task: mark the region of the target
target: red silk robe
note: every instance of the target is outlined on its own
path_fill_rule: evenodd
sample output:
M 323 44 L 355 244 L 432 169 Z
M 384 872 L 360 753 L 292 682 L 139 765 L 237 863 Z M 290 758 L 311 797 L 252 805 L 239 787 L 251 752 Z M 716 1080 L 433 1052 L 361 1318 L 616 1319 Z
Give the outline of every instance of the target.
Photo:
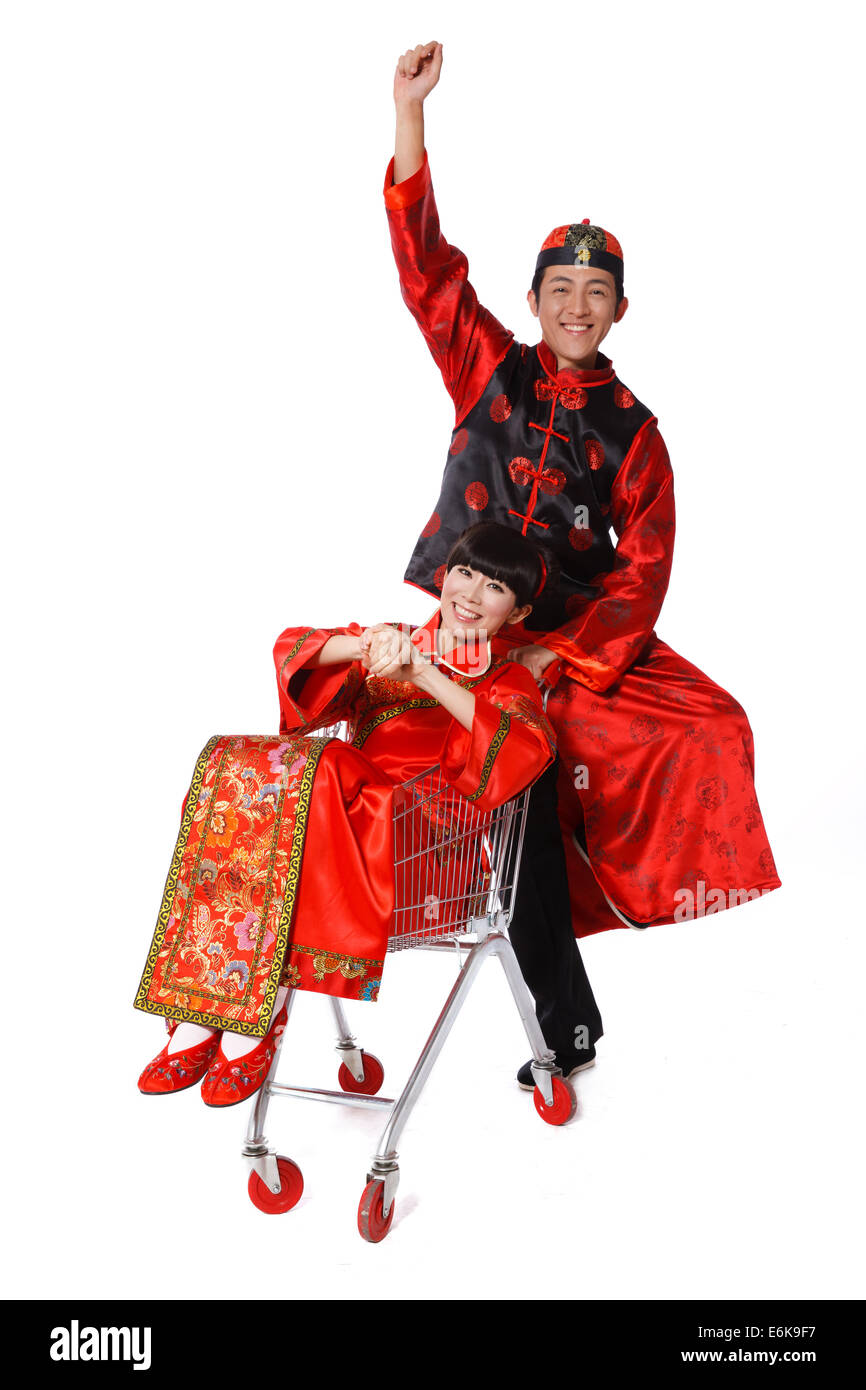
M 434 804 L 422 832 L 413 816 L 398 820 L 397 861 L 414 855 L 406 874 L 397 876 L 397 928 L 401 933 L 424 927 L 424 918 L 442 928 L 468 910 L 465 889 L 476 868 L 465 859 L 478 853 L 472 830 L 476 816 L 503 804 L 532 783 L 550 762 L 556 745 L 535 683 L 524 668 L 485 651 L 475 664 L 455 658 L 439 667 L 475 695 L 475 715 L 470 733 L 439 704 L 410 683 L 367 677 L 361 662 L 309 669 L 307 664 L 334 632 L 288 629 L 277 642 L 275 652 L 281 708 L 281 731 L 288 736 L 347 719 L 351 748 L 393 786 L 407 781 L 438 763 L 453 793 Z M 358 931 L 352 920 L 356 887 L 346 870 L 340 844 L 334 840 L 322 852 L 330 858 L 334 872 L 319 874 L 306 890 L 316 898 L 314 912 L 332 921 L 347 920 L 354 940 Z M 430 901 L 411 911 L 421 881 L 427 881 Z M 418 863 L 419 836 L 433 847 L 424 864 Z M 438 613 L 414 635 L 431 634 L 438 626 Z M 357 627 L 337 631 L 361 632 Z
M 502 633 L 511 646 L 534 642 L 560 658 L 546 673 L 556 684 L 548 707 L 561 758 L 560 808 L 577 936 L 620 925 L 605 899 L 639 925 L 668 922 L 707 902 L 714 911 L 780 886 L 754 789 L 753 741 L 746 714 L 731 696 L 657 638 L 654 629 L 668 584 L 674 540 L 673 484 L 669 458 L 655 421 L 600 354 L 595 371 L 559 370 L 547 345 L 523 346 L 476 300 L 465 256 L 442 237 L 426 158 L 421 170 L 398 186 L 386 174 L 385 199 L 403 297 L 419 325 L 455 404 L 455 423 L 439 500 L 418 541 L 406 578 L 433 594 L 441 584 L 442 558 L 456 533 L 479 519 L 501 521 L 541 537 L 557 554 L 563 570 L 559 593 L 542 594 L 526 627 Z M 584 836 L 591 870 L 574 842 Z
M 440 762 L 453 794 L 452 806 L 439 807 L 432 840 L 454 809 L 463 827 L 475 809 L 483 812 L 511 799 L 537 778 L 552 759 L 554 743 L 535 685 L 525 669 L 487 652 L 472 676 L 452 667 L 449 674 L 476 695 L 475 715 L 470 732 L 413 685 L 380 678 L 367 680 L 360 662 L 310 669 L 308 663 L 334 632 L 295 628 L 282 633 L 274 649 L 281 713 L 279 737 L 225 736 L 211 739 L 197 761 L 156 927 L 135 1004 L 145 1012 L 261 1037 L 268 1029 L 279 984 L 346 997 L 375 1000 L 395 908 L 393 803 L 396 785 Z M 443 851 L 435 846 L 430 853 L 434 873 L 447 873 L 452 890 L 446 905 L 423 904 L 414 921 L 403 912 L 401 928 L 416 929 L 426 918 L 444 926 L 469 905 L 459 847 L 449 852 L 457 865 L 440 863 Z M 309 736 L 313 730 L 349 719 L 352 743 Z M 417 848 L 403 843 L 401 854 Z

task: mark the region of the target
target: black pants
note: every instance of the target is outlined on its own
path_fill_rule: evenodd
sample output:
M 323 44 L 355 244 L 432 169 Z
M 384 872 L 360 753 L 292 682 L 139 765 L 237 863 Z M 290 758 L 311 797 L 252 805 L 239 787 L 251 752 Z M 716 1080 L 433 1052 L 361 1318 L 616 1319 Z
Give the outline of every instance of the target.
M 587 1042 L 589 1055 L 603 1032 L 602 1022 L 573 932 L 572 917 L 561 829 L 557 814 L 558 758 L 531 789 L 516 899 L 508 932 L 524 978 L 536 1002 L 536 1013 L 547 1045 L 555 1051 L 561 1065 L 581 1060 L 582 1042 Z

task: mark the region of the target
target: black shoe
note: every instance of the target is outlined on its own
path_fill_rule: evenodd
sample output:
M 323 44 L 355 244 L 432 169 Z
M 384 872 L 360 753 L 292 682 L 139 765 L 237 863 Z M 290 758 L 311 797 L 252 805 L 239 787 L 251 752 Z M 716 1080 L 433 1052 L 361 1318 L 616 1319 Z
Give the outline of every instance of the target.
M 556 1061 L 561 1070 L 563 1079 L 568 1081 L 577 1073 L 595 1065 L 595 1047 L 586 1050 L 586 1054 L 578 1054 L 572 1059 L 566 1062 L 557 1057 Z M 529 1091 L 534 1091 L 536 1084 L 531 1071 L 532 1062 L 531 1059 L 519 1069 L 516 1079 L 520 1088 Z

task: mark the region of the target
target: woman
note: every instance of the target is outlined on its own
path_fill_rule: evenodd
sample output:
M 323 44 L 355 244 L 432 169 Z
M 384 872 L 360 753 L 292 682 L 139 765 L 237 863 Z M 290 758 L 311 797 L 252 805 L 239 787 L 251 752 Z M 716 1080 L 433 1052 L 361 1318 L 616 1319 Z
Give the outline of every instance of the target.
M 503 625 L 523 621 L 544 581 L 545 567 L 535 546 L 510 527 L 482 524 L 461 535 L 447 559 L 439 608 L 427 624 L 414 630 L 389 625 L 333 630 L 287 629 L 274 647 L 282 718 L 279 738 L 221 737 L 210 740 L 198 761 L 136 1006 L 177 1023 L 163 1051 L 145 1068 L 138 1086 L 149 1095 L 184 1089 L 205 1076 L 202 1094 L 207 1105 L 233 1105 L 260 1088 L 285 1022 L 284 998 L 290 987 L 371 1000 L 376 998 L 394 906 L 392 805 L 395 787 L 438 762 L 452 790 L 481 811 L 503 804 L 538 778 L 553 757 L 554 746 L 535 682 L 525 668 L 492 653 L 491 640 Z M 345 719 L 350 725 L 349 743 L 309 736 L 311 731 Z

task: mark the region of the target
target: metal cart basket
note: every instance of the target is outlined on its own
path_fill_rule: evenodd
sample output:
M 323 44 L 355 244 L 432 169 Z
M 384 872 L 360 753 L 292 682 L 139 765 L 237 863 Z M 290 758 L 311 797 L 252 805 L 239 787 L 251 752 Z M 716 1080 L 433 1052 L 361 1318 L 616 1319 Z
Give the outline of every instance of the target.
M 450 950 L 460 959 L 460 972 L 412 1072 L 396 1101 L 377 1095 L 385 1075 L 379 1060 L 361 1049 L 349 1029 L 340 999 L 329 998 L 338 1034 L 339 1092 L 285 1085 L 275 1080 L 284 1031 L 251 1115 L 242 1152 L 250 1166 L 249 1197 L 259 1209 L 273 1215 L 293 1208 L 304 1189 L 299 1166 L 271 1149 L 263 1131 L 271 1098 L 279 1095 L 386 1109 L 386 1124 L 369 1169 L 357 1216 L 361 1237 L 374 1243 L 385 1238 L 393 1219 L 399 1175 L 397 1146 L 400 1136 L 476 976 L 487 957 L 496 956 L 503 967 L 533 1055 L 534 1100 L 537 1113 L 549 1124 L 562 1125 L 575 1113 L 576 1101 L 544 1040 L 535 1013 L 533 999 L 523 979 L 507 933 L 517 884 L 529 791 L 493 811 L 480 812 L 448 784 L 437 765 L 397 788 L 394 801 L 395 911 L 388 952 L 410 949 Z M 286 999 L 290 1017 L 295 990 Z

